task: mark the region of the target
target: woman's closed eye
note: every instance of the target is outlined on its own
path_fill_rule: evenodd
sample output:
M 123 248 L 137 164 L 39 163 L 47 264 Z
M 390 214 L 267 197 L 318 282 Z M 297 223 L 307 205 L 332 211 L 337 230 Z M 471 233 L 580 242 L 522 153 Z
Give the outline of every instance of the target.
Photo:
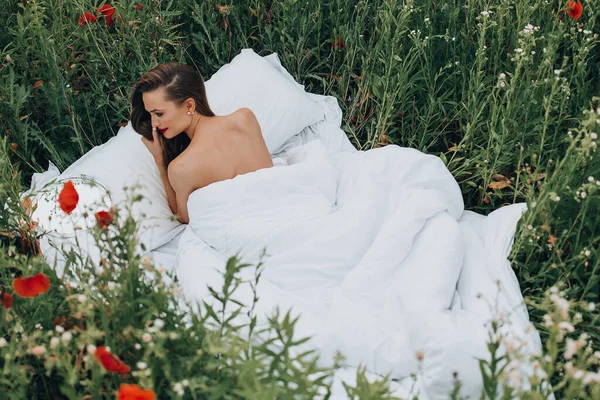
M 163 113 L 156 113 L 154 114 L 158 117 L 162 117 Z

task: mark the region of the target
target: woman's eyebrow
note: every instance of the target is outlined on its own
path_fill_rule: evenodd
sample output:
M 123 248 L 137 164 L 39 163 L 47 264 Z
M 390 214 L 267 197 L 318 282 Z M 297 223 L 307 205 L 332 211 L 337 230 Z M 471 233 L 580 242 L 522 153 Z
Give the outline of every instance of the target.
M 153 109 L 155 110 L 147 111 L 150 113 L 158 111 L 161 111 L 163 109 Z

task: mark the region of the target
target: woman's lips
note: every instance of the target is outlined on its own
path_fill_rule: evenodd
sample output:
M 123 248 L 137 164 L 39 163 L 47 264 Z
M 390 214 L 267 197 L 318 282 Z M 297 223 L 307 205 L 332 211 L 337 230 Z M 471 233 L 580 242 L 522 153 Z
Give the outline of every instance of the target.
M 164 134 L 168 128 L 163 128 L 165 129 L 159 129 L 160 132 Z

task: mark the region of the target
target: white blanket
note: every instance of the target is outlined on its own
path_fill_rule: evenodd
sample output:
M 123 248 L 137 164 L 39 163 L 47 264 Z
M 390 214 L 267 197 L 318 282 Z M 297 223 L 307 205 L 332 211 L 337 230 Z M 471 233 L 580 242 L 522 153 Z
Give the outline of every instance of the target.
M 372 374 L 390 374 L 408 389 L 411 373 L 418 374 L 416 389 L 422 399 L 445 399 L 452 388 L 454 371 L 463 384 L 463 394 L 479 397 L 481 378 L 476 357 L 486 358 L 487 322 L 499 311 L 510 318 L 509 331 L 523 338 L 527 336 L 528 317 L 516 279 L 506 259 L 511 246 L 516 223 L 524 209 L 522 204 L 505 207 L 486 217 L 466 211 L 458 184 L 438 157 L 393 145 L 366 151 L 328 153 L 320 140 L 316 139 L 287 153 L 284 159 L 276 159 L 276 166 L 215 183 L 193 192 L 188 199 L 190 222 L 179 243 L 177 272 L 188 298 L 208 300 L 207 284 L 219 288 L 226 257 L 239 254 L 244 262 L 256 263 L 264 247 L 268 253 L 258 290 L 258 315 L 270 315 L 277 306 L 301 315 L 297 333 L 299 337 L 313 336 L 306 346 L 321 349 L 322 363 L 329 364 L 337 349 L 343 353 L 349 366 L 366 365 Z M 253 296 L 247 284 L 239 290 L 237 299 L 249 305 Z M 527 340 L 532 351 L 540 351 L 537 333 L 530 332 Z M 243 276 L 250 281 L 254 272 L 250 267 Z M 424 355 L 421 364 L 416 358 L 418 351 Z M 345 398 L 339 391 L 334 397 Z

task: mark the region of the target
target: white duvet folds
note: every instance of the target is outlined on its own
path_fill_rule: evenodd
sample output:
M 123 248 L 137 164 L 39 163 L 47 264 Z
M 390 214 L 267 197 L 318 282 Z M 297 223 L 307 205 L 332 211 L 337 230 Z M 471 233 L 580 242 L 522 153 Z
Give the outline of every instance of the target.
M 184 291 L 191 300 L 209 300 L 207 284 L 219 289 L 227 257 L 239 254 L 243 262 L 256 263 L 264 248 L 267 254 L 258 289 L 257 315 L 267 317 L 277 308 L 300 316 L 297 337 L 312 336 L 306 347 L 319 349 L 323 363 L 328 366 L 337 350 L 343 354 L 349 367 L 364 365 L 373 376 L 390 373 L 399 394 L 406 394 L 413 384 L 411 374 L 417 374 L 414 389 L 422 399 L 446 399 L 453 386 L 454 376 L 462 382 L 463 394 L 478 398 L 481 380 L 477 358 L 489 358 L 486 347 L 490 319 L 497 315 L 507 321 L 503 331 L 525 340 L 531 352 L 540 351 L 539 335 L 531 330 L 518 283 L 507 260 L 517 222 L 526 207 L 522 204 L 503 207 L 486 217 L 465 210 L 458 184 L 438 157 L 394 145 L 363 151 L 328 153 L 320 140 L 316 139 L 287 153 L 275 166 L 209 185 L 192 193 L 188 201 L 189 223 L 179 242 L 176 269 Z M 252 295 L 249 285 L 243 285 L 236 299 L 250 306 Z M 251 281 L 255 270 L 247 268 L 243 276 Z M 340 389 L 333 397 L 344 398 Z

